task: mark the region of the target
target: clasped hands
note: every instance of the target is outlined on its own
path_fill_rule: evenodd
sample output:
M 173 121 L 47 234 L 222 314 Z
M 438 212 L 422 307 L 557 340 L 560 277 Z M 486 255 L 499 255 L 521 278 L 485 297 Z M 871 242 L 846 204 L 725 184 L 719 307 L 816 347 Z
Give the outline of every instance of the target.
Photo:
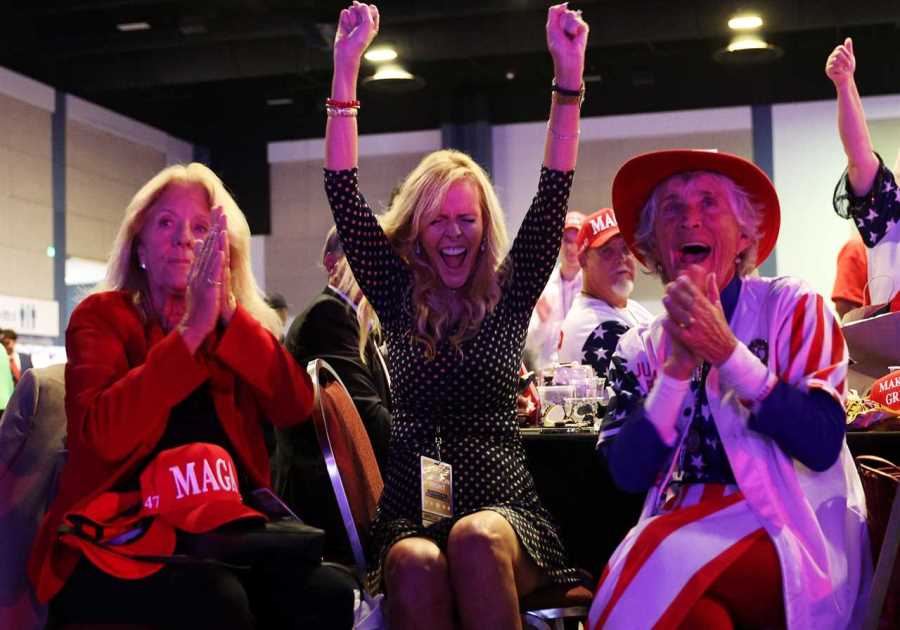
M 674 281 L 667 284 L 665 294 L 662 301 L 667 313 L 662 321 L 667 347 L 663 369 L 666 374 L 680 380 L 688 379 L 696 367 L 704 361 L 714 366 L 719 366 L 729 358 L 736 347 L 737 341 L 728 324 L 721 303 L 715 273 L 706 274 L 699 266 L 692 265 Z
M 236 309 L 236 300 L 232 291 L 229 242 L 227 230 L 227 219 L 221 207 L 216 207 L 211 210 L 211 222 L 209 231 L 204 239 L 194 244 L 195 258 L 188 276 L 188 284 L 185 296 L 185 311 L 178 328 L 193 353 L 220 321 L 226 327 L 230 322 Z

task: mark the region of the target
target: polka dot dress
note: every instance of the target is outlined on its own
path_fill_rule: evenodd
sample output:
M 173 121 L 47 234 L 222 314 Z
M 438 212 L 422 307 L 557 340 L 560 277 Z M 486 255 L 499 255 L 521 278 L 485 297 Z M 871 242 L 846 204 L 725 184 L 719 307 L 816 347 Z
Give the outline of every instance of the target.
M 517 375 L 530 314 L 553 268 L 558 251 L 573 173 L 543 169 L 537 194 L 513 244 L 507 262 L 511 268 L 496 308 L 484 319 L 477 335 L 462 343 L 460 353 L 447 341 L 440 343 L 432 360 L 426 359 L 422 345 L 412 343 L 413 318 L 411 276 L 403 260 L 396 256 L 358 189 L 357 170 L 325 171 L 325 188 L 353 274 L 378 314 L 387 341 L 394 410 L 387 467 L 383 472 L 385 487 L 371 531 L 375 561 L 369 577 L 372 588 L 381 588 L 381 568 L 386 552 L 398 539 L 423 535 L 445 548 L 448 533 L 458 518 L 484 509 L 500 513 L 512 525 L 529 556 L 557 582 L 578 582 L 576 571 L 568 567 L 562 543 L 548 513 L 539 502 L 525 459 L 515 413 Z M 437 459 L 437 435 L 441 435 L 440 459 L 452 465 L 454 516 L 424 528 L 421 523 L 420 455 Z

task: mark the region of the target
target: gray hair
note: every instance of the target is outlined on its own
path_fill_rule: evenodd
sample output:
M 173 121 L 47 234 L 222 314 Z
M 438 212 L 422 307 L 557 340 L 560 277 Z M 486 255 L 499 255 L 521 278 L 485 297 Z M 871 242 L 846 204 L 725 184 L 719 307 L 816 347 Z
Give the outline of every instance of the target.
M 652 272 L 663 275 L 663 269 L 656 251 L 656 244 L 653 233 L 663 192 L 671 181 L 679 181 L 688 184 L 702 175 L 707 175 L 719 184 L 724 191 L 739 228 L 750 240 L 750 245 L 739 255 L 736 270 L 737 274 L 742 277 L 751 273 L 755 268 L 759 241 L 762 235 L 763 207 L 753 202 L 749 194 L 730 178 L 719 173 L 708 171 L 688 171 L 673 175 L 656 185 L 640 212 L 639 220 L 635 235 L 635 246 L 645 260 Z

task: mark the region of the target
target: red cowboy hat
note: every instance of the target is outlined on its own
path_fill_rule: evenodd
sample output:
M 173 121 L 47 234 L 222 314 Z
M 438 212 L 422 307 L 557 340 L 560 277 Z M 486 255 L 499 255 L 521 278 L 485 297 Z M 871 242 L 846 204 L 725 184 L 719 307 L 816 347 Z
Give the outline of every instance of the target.
M 635 246 L 635 235 L 642 209 L 657 185 L 669 177 L 678 173 L 694 171 L 711 171 L 728 177 L 749 194 L 752 200 L 761 206 L 763 211 L 762 234 L 759 241 L 755 266 L 761 265 L 774 249 L 780 226 L 780 206 L 774 186 L 768 176 L 757 166 L 744 158 L 731 154 L 707 150 L 685 149 L 675 149 L 645 153 L 632 158 L 620 168 L 613 181 L 612 198 L 620 230 L 629 248 L 646 267 L 644 258 Z

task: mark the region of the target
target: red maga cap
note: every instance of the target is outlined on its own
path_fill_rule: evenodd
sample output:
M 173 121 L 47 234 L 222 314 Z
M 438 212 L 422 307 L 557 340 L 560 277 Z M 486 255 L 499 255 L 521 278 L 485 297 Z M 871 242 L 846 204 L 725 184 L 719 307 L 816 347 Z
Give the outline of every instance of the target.
M 167 556 L 174 552 L 176 544 L 176 533 L 173 527 L 160 519 L 149 517 L 141 513 L 140 492 L 106 492 L 97 496 L 80 509 L 65 515 L 65 528 L 61 530 L 60 541 L 79 550 L 94 566 L 111 575 L 127 579 L 140 579 L 153 574 L 163 568 L 163 563 L 132 558 L 136 556 Z
M 240 494 L 235 466 L 231 457 L 221 446 L 205 443 L 194 443 L 160 452 L 142 473 L 140 479 L 143 504 L 142 514 L 156 515 L 178 529 L 193 533 L 206 532 L 233 521 L 248 518 L 267 520 L 265 515 L 245 505 Z
M 900 409 L 900 370 L 896 370 L 873 382 L 869 396 L 871 400 L 891 409 Z
M 602 208 L 587 217 L 580 230 L 577 239 L 577 244 L 579 251 L 583 251 L 589 248 L 595 248 L 603 246 L 608 240 L 620 232 L 614 211 L 610 208 Z

